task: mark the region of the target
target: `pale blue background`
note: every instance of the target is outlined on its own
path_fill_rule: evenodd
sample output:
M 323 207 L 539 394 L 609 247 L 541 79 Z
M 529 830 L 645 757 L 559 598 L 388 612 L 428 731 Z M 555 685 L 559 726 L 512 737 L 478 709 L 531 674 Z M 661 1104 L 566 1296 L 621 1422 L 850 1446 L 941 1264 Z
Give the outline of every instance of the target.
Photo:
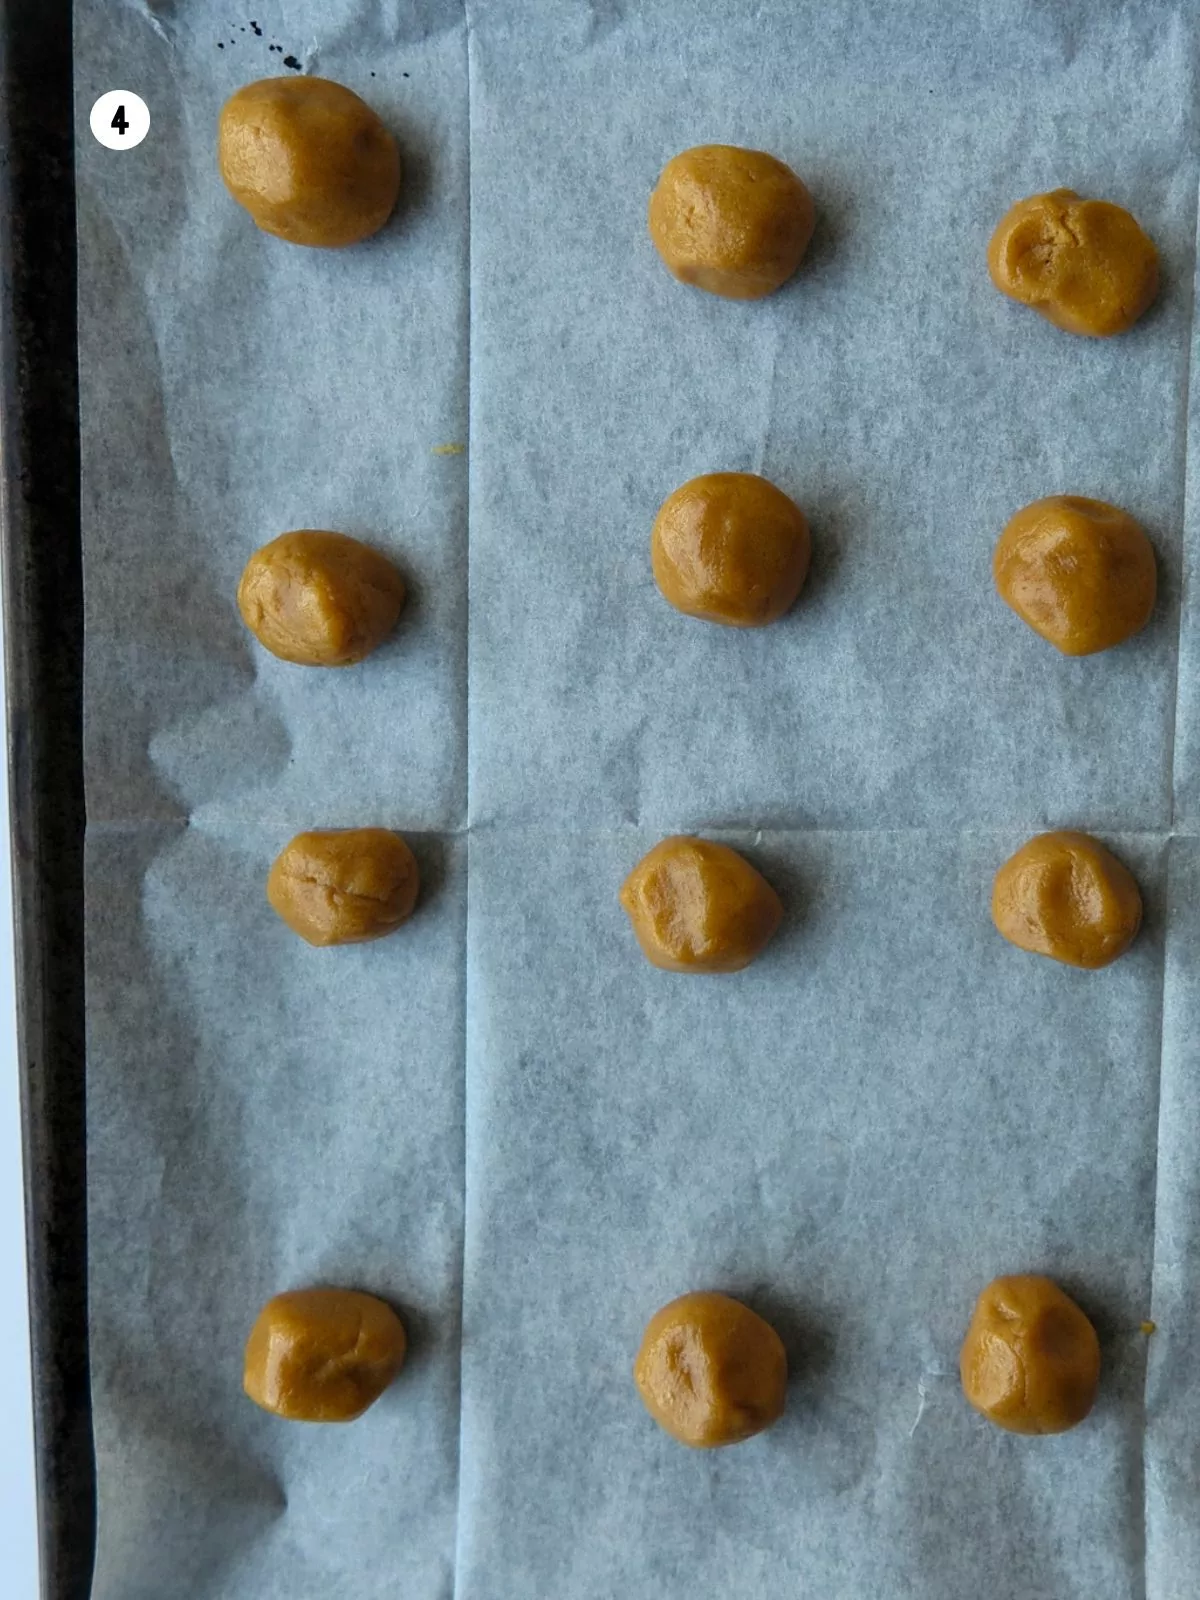
M 0 1563 L 6 1600 L 32 1600 L 37 1591 L 36 1532 L 24 1226 L 13 955 L 11 869 L 7 763 L 0 763 L 0 1308 L 0 1521 Z M 0 618 L 0 700 L 3 696 L 3 624 Z

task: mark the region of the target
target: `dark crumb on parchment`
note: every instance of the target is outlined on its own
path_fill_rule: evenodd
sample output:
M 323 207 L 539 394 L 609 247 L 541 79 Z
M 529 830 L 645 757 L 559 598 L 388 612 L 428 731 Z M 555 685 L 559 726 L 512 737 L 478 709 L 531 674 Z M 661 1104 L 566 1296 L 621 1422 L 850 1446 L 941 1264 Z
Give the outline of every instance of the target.
M 407 72 L 403 72 L 402 75 L 405 78 L 409 78 L 410 74 Z
M 283 56 L 283 65 L 292 71 L 303 72 L 303 62 L 294 55 L 284 55 L 285 46 L 278 43 L 268 43 L 268 51 Z M 265 39 L 264 29 L 256 19 L 250 19 L 248 23 L 249 28 L 258 39 Z M 226 47 L 224 41 L 217 41 L 217 48 L 222 50 Z M 238 25 L 239 30 L 243 35 L 247 30 L 247 25 Z M 237 41 L 235 37 L 227 42 L 233 46 Z

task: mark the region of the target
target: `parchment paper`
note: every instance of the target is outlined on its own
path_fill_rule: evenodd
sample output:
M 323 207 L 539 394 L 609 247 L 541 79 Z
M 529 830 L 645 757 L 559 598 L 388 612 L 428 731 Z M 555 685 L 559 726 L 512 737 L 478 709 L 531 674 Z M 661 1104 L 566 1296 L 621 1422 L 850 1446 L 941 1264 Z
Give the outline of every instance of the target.
M 96 1600 L 442 1596 L 453 1589 L 459 1419 L 464 1073 L 466 456 L 434 453 L 467 437 L 467 72 L 461 9 L 385 15 L 376 5 L 260 5 L 232 21 L 225 5 L 77 7 L 82 396 L 87 612 L 90 1247 L 93 1386 L 100 1493 Z M 223 99 L 244 81 L 285 69 L 273 44 L 368 96 L 402 139 L 410 200 L 383 236 L 351 254 L 293 251 L 259 233 L 225 194 L 215 170 L 215 122 Z M 343 528 L 395 554 L 412 586 L 396 639 L 354 673 L 304 672 L 254 646 L 232 605 L 239 571 L 253 548 L 288 527 Z M 241 1395 L 241 1350 L 258 1305 L 280 1289 L 312 1283 L 347 1284 L 384 1295 L 401 1310 L 413 1347 L 397 1386 L 354 1429 L 285 1428 Z M 349 951 L 314 952 L 289 935 L 266 906 L 262 886 L 272 857 L 297 829 L 370 823 L 400 828 L 420 854 L 426 887 L 404 941 Z M 87 133 L 89 105 L 108 87 L 135 87 L 151 105 L 152 133 L 136 151 L 110 156 Z
M 1188 448 L 1197 187 L 1193 18 L 1184 4 L 623 5 L 619 0 L 309 0 L 234 17 L 204 0 L 155 5 L 76 0 L 87 650 L 90 1260 L 102 1600 L 359 1595 L 507 1600 L 788 1594 L 1014 1600 L 1179 1600 L 1196 1592 L 1200 1402 L 1194 1355 L 1200 1203 L 1196 1182 L 1197 625 Z M 255 76 L 319 71 L 364 93 L 402 139 L 409 199 L 379 239 L 347 253 L 299 252 L 257 233 L 218 183 L 212 132 L 222 99 Z M 1013 509 L 1053 491 L 1109 497 L 1142 519 L 1160 552 L 1161 606 L 1136 642 L 1093 660 L 1061 661 L 991 593 L 990 549 Z M 821 218 L 808 264 L 780 295 L 743 307 L 676 286 L 647 241 L 644 202 L 666 158 L 707 139 L 772 149 L 810 182 Z M 696 471 L 760 469 L 810 512 L 816 556 L 808 590 L 782 625 L 741 637 L 675 616 L 654 591 L 646 546 L 659 501 Z M 1129 204 L 1163 252 L 1161 301 L 1129 336 L 1074 341 L 996 295 L 983 267 L 987 235 L 1012 199 L 1059 184 Z M 685 1453 L 644 1416 L 629 1376 L 642 1325 L 664 1299 L 702 1285 L 741 1294 L 778 1325 L 792 1356 L 789 1410 L 776 1430 L 731 1452 Z M 395 553 L 415 592 L 397 639 L 355 672 L 320 674 L 275 663 L 241 629 L 232 596 L 247 553 L 288 526 L 344 527 Z M 346 1282 L 392 1299 L 413 1333 L 413 1360 L 383 1402 L 350 1429 L 289 1428 L 240 1396 L 241 1343 L 263 1298 L 306 1282 Z M 1095 1317 L 1106 1357 L 1100 1406 L 1084 1428 L 1054 1441 L 992 1431 L 960 1399 L 956 1351 L 977 1290 L 1008 1269 L 1053 1273 Z M 615 899 L 623 874 L 662 833 L 696 828 L 728 838 L 763 867 L 789 908 L 784 931 L 748 973 L 714 982 L 666 977 L 642 962 Z M 1130 956 L 1098 975 L 1064 970 L 1005 946 L 986 914 L 992 873 L 1030 832 L 1068 824 L 1102 831 L 1140 878 L 1148 921 Z M 310 952 L 275 921 L 261 895 L 268 862 L 297 828 L 372 822 L 402 828 L 420 853 L 427 889 L 413 924 L 378 947 Z M 108 154 L 87 133 L 90 103 L 109 87 L 135 88 L 151 106 L 152 134 L 136 152 Z

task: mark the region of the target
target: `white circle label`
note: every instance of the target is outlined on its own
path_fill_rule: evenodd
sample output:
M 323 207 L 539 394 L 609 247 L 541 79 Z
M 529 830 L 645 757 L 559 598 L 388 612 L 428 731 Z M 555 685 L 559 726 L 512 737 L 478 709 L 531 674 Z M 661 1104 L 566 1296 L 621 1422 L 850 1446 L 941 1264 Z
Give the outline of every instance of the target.
M 134 92 L 125 90 L 111 90 L 100 96 L 93 106 L 90 115 L 90 127 L 95 139 L 108 149 L 115 150 L 131 149 L 142 142 L 149 131 L 150 113 L 145 101 Z

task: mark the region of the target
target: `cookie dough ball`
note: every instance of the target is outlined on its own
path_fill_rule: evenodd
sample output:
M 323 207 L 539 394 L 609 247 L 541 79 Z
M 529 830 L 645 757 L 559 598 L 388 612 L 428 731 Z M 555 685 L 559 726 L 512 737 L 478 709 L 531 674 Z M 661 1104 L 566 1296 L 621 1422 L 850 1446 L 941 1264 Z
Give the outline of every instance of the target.
M 371 654 L 392 630 L 404 605 L 406 585 L 393 564 L 376 550 L 342 533 L 299 529 L 279 536 L 251 555 L 239 583 L 237 603 L 244 622 L 267 650 L 285 661 L 307 666 L 336 667 L 356 664 Z
M 1129 948 L 1139 929 L 1143 908 L 1137 884 L 1127 868 L 1097 840 L 1081 832 L 1061 831 L 1037 836 L 1025 844 L 996 873 L 992 898 L 992 918 L 999 932 L 1017 947 L 1079 968 L 1098 969 L 1110 964 Z
M 806 579 L 811 555 L 810 531 L 805 516 L 789 497 L 761 476 L 745 473 L 714 473 L 694 478 L 673 492 L 659 510 L 652 532 L 651 549 L 654 577 L 663 596 L 682 613 L 737 627 L 761 626 L 777 619 L 791 607 Z
M 352 1421 L 370 1407 L 393 1381 L 405 1360 L 407 1341 L 404 1326 L 389 1306 L 371 1295 L 351 1290 L 322 1288 L 285 1292 L 269 1300 L 258 1315 L 246 1345 L 243 1386 L 246 1394 L 263 1409 L 288 1420 L 331 1423 Z
M 319 247 L 342 247 L 377 233 L 392 212 L 399 194 L 401 170 L 397 143 L 375 112 L 350 89 L 318 77 L 268 78 L 245 86 L 226 101 L 219 121 L 219 167 L 226 186 L 262 230 L 295 244 Z
M 996 287 L 1007 296 L 1032 307 L 1058 327 L 1077 334 L 1104 337 L 1128 330 L 1148 308 L 1157 293 L 1159 273 L 1157 248 L 1127 210 L 1105 201 L 1082 199 L 1071 189 L 1059 189 L 1020 201 L 1006 214 L 994 233 L 988 249 L 989 272 Z
M 1143 628 L 1153 612 L 1156 596 L 1156 567 L 1153 547 L 1140 525 L 1127 512 L 1104 502 L 1076 496 L 1050 496 L 1027 505 L 1009 521 L 997 545 L 993 565 L 995 584 L 1002 599 L 1035 631 L 1066 655 L 1083 656 L 1116 646 Z
M 681 1296 L 658 1311 L 647 1325 L 634 1367 L 635 1380 L 645 1406 L 657 1423 L 682 1444 L 697 1448 L 712 1448 L 741 1442 L 770 1427 L 784 1411 L 787 1370 L 786 1354 L 779 1336 L 769 1324 L 742 1303 L 718 1292 L 695 1292 Z
M 410 847 L 398 833 L 378 828 L 302 832 L 291 840 L 272 865 L 267 882 L 267 897 L 273 909 L 291 929 L 311 945 L 322 947 L 370 941 L 389 935 L 409 918 L 418 899 L 419 869 Z
M 670 271 L 678 280 L 724 297 L 742 300 L 758 299 L 778 289 L 797 270 L 811 238 L 815 219 L 812 199 L 805 185 L 788 167 L 767 153 L 720 145 L 695 146 L 672 159 L 663 170 L 649 204 L 649 229 L 652 241 Z
M 1087 1316 L 1054 1282 L 1042 1276 L 998 1277 L 980 1296 L 960 1354 L 961 1385 L 969 1403 L 997 1426 L 1019 1434 L 1056 1434 L 1072 1429 L 1091 1412 L 1099 1382 L 1100 1356 L 1097 1334 Z
M 778 928 L 784 910 L 772 886 L 742 857 L 726 845 L 690 836 L 673 836 L 662 841 L 637 864 L 622 886 L 619 897 L 645 955 L 655 967 L 678 972 L 725 973 L 739 971 L 755 959 Z

